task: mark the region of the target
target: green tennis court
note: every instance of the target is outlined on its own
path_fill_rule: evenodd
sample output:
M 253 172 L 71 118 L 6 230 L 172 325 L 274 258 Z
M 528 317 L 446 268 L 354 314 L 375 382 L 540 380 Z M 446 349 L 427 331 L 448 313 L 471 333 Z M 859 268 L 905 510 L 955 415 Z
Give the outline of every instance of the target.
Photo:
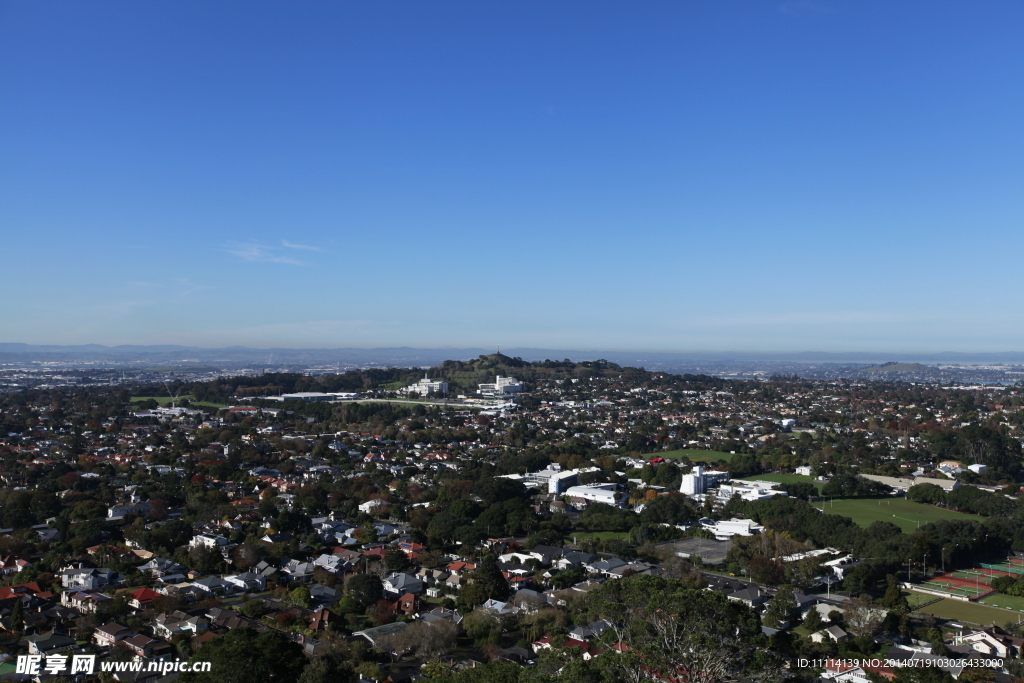
M 922 587 L 951 594 L 973 598 L 991 591 L 991 587 L 986 583 L 981 583 L 975 586 L 938 579 L 933 579 L 921 584 Z
M 1017 575 L 1024 575 L 1024 565 L 1013 563 L 998 563 L 994 564 L 986 563 L 981 563 L 981 567 L 986 569 L 1004 572 Z

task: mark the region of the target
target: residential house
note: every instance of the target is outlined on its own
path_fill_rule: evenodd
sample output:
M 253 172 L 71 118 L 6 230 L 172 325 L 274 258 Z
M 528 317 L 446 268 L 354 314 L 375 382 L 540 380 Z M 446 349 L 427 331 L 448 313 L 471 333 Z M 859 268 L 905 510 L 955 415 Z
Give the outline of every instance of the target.
M 129 594 L 129 604 L 134 608 L 138 610 L 149 608 L 153 601 L 157 598 L 161 597 L 161 594 L 148 588 L 141 588 Z
M 151 576 L 157 578 L 173 574 L 181 574 L 187 570 L 184 566 L 172 560 L 163 558 L 152 558 L 150 561 L 138 567 L 138 570 L 147 573 Z
M 307 583 L 311 581 L 317 566 L 313 563 L 293 559 L 288 561 L 281 567 L 281 571 L 290 581 L 300 583 Z
M 218 577 L 211 576 L 196 580 L 191 585 L 209 594 L 222 594 L 227 591 L 233 591 L 237 587 L 232 583 L 228 582 Z
M 108 646 L 112 646 L 121 641 L 129 637 L 136 635 L 137 631 L 126 626 L 113 622 L 108 623 L 96 628 L 93 634 L 93 640 L 97 646 L 103 647 Z
M 110 603 L 112 598 L 102 593 L 91 591 L 66 591 L 61 594 L 61 604 L 74 608 L 83 614 L 92 614 L 96 613 L 99 607 Z
M 147 659 L 164 660 L 170 657 L 172 650 L 171 644 L 163 640 L 155 639 L 145 635 L 140 634 L 124 639 L 123 645 L 133 652 L 137 661 L 141 659 Z
M 15 574 L 33 565 L 24 559 L 9 556 L 4 558 L 0 559 L 0 575 L 7 576 Z
M 410 593 L 416 595 L 420 594 L 424 592 L 424 586 L 422 581 L 418 577 L 403 573 L 392 573 L 383 580 L 383 586 L 386 593 L 399 596 L 405 593 Z
M 237 589 L 248 592 L 256 592 L 266 590 L 266 578 L 253 572 L 246 572 L 237 575 L 225 576 L 224 581 L 232 585 Z
M 75 590 L 95 590 L 103 586 L 114 584 L 120 579 L 119 575 L 113 570 L 105 568 L 88 569 L 74 566 L 63 569 L 61 575 L 63 588 Z
M 71 650 L 75 648 L 77 644 L 74 638 L 54 632 L 33 635 L 27 637 L 29 654 L 48 656 L 57 654 Z
M 811 634 L 811 638 L 812 642 L 819 643 L 830 640 L 837 643 L 850 637 L 848 633 L 838 626 L 831 626 Z
M 311 600 L 315 605 L 330 606 L 337 602 L 341 597 L 337 590 L 320 584 L 314 584 L 309 587 Z
M 208 621 L 200 616 L 191 616 L 179 610 L 168 614 L 161 614 L 153 619 L 153 629 L 155 634 L 168 639 L 179 634 L 186 634 L 192 636 L 205 632 L 208 628 Z
M 725 595 L 728 599 L 744 603 L 750 607 L 755 608 L 767 602 L 770 598 L 769 594 L 757 587 L 752 585 L 750 587 Z

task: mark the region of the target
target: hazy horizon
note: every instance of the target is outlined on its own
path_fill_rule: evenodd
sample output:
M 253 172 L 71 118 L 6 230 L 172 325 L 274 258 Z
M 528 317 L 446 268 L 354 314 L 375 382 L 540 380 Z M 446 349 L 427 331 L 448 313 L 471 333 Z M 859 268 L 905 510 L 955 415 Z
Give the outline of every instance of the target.
M 431 347 L 403 346 L 329 347 L 264 347 L 240 345 L 217 347 L 160 344 L 146 345 L 123 344 L 119 345 L 84 344 L 78 345 L 55 345 L 0 342 L 0 358 L 16 354 L 35 354 L 93 352 L 101 355 L 109 353 L 165 354 L 194 351 L 207 353 L 245 354 L 268 353 L 366 353 L 371 355 L 375 352 L 382 357 L 401 352 L 432 354 L 440 359 L 444 353 L 446 359 L 468 358 L 496 353 L 512 356 L 521 356 L 527 360 L 560 360 L 565 357 L 597 359 L 608 353 L 608 360 L 635 355 L 661 359 L 720 360 L 762 360 L 766 361 L 785 360 L 832 363 L 843 362 L 859 363 L 888 361 L 975 362 L 1024 362 L 1024 351 L 963 352 L 959 351 L 926 352 L 918 351 L 826 351 L 809 349 L 774 351 L 754 350 L 665 349 L 561 348 L 514 347 L 496 348 L 441 346 Z

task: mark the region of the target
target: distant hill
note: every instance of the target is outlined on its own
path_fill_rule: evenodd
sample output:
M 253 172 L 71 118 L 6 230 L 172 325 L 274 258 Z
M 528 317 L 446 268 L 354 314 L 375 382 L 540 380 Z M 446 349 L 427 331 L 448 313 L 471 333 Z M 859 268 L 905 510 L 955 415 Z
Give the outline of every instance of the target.
M 883 374 L 909 373 L 917 375 L 935 375 L 939 374 L 938 368 L 933 367 L 918 363 L 887 362 L 880 365 L 866 367 L 858 369 L 859 373 L 874 375 Z

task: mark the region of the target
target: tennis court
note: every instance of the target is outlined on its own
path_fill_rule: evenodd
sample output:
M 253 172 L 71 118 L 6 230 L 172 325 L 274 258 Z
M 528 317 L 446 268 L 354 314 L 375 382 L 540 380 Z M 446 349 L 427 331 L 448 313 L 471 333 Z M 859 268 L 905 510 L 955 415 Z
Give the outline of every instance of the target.
M 987 584 L 994 578 L 1009 575 L 1004 571 L 1000 571 L 988 568 L 974 568 L 972 569 L 957 570 L 944 575 L 952 578 L 961 579 Z
M 1005 562 L 992 564 L 990 563 L 981 563 L 980 567 L 990 570 L 996 571 L 1002 574 L 1019 575 L 1024 575 L 1024 561 L 1017 558 L 1011 558 Z
M 936 595 L 947 595 L 973 601 L 1000 595 L 991 588 L 992 579 L 1003 576 L 1024 576 L 1024 558 L 1012 557 L 997 563 L 984 563 L 972 568 L 954 570 L 932 578 L 916 586 L 921 590 Z
M 964 582 L 940 579 L 932 579 L 918 585 L 922 588 L 947 594 L 975 599 L 991 592 L 991 587 L 986 583 L 980 583 Z
M 928 580 L 918 585 L 922 590 L 974 600 L 992 593 L 991 580 L 996 577 L 1008 575 L 1002 571 L 980 567 L 956 570 Z

